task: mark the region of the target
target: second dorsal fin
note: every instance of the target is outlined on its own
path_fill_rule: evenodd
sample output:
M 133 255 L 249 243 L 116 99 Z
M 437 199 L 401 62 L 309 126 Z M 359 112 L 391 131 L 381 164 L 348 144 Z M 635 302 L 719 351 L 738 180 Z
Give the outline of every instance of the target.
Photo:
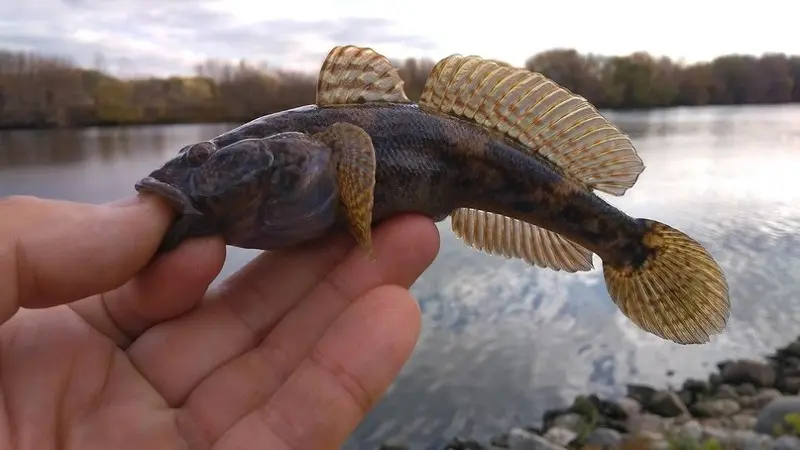
M 318 76 L 316 99 L 318 106 L 326 106 L 372 102 L 411 103 L 404 91 L 404 83 L 397 70 L 386 57 L 369 48 L 348 45 L 334 47 L 328 54 L 323 63 Z
M 567 176 L 581 182 L 588 188 L 619 196 L 635 184 L 644 166 L 629 138 L 605 118 L 584 98 L 572 93 L 541 74 L 474 56 L 452 55 L 441 60 L 435 65 L 424 86 L 419 103 L 423 109 L 469 120 L 485 129 L 500 133 L 518 142 L 526 152 L 540 154 L 555 165 Z

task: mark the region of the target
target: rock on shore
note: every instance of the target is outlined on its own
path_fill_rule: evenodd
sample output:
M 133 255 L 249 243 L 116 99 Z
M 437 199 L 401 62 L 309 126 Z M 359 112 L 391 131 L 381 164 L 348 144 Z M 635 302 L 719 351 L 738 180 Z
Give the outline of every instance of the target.
M 718 372 L 711 374 L 707 380 L 687 379 L 680 389 L 661 389 L 639 384 L 628 385 L 626 395 L 620 398 L 601 399 L 595 395 L 578 396 L 569 408 L 548 411 L 543 415 L 541 427 L 514 428 L 504 435 L 495 437 L 487 444 L 468 439 L 455 438 L 441 450 L 551 450 L 574 449 L 599 450 L 800 450 L 800 338 L 761 361 L 747 360 L 724 361 L 718 364 Z M 381 446 L 382 450 L 406 450 L 405 445 Z

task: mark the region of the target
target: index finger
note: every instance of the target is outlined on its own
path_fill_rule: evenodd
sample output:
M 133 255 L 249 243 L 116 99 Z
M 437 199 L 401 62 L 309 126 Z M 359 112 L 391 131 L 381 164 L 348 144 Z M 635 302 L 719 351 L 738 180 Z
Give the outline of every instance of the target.
M 71 302 L 93 294 L 113 289 L 121 285 L 143 268 L 154 254 L 172 219 L 172 213 L 167 205 L 153 197 L 138 196 L 115 204 L 97 205 L 22 196 L 0 199 L 0 323 L 11 317 L 19 307 L 36 308 Z

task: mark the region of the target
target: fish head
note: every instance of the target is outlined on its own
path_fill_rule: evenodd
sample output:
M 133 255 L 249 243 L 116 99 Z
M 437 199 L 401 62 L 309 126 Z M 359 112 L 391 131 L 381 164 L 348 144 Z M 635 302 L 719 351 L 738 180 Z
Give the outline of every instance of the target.
M 336 177 L 330 147 L 302 133 L 289 132 L 272 135 L 264 138 L 246 138 L 217 149 L 213 142 L 200 142 L 182 148 L 176 156 L 136 184 L 137 191 L 156 194 L 168 201 L 180 216 L 168 233 L 162 246 L 173 247 L 187 237 L 217 234 L 222 234 L 228 244 L 249 248 L 271 249 L 281 247 L 319 235 L 333 220 L 336 192 Z

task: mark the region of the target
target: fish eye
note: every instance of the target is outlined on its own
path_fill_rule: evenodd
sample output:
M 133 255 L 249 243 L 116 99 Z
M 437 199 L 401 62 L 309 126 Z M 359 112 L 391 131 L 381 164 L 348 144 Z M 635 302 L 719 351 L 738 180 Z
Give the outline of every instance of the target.
M 188 163 L 193 166 L 199 165 L 205 162 L 214 150 L 214 146 L 209 142 L 202 142 L 190 146 L 185 151 L 185 157 Z

